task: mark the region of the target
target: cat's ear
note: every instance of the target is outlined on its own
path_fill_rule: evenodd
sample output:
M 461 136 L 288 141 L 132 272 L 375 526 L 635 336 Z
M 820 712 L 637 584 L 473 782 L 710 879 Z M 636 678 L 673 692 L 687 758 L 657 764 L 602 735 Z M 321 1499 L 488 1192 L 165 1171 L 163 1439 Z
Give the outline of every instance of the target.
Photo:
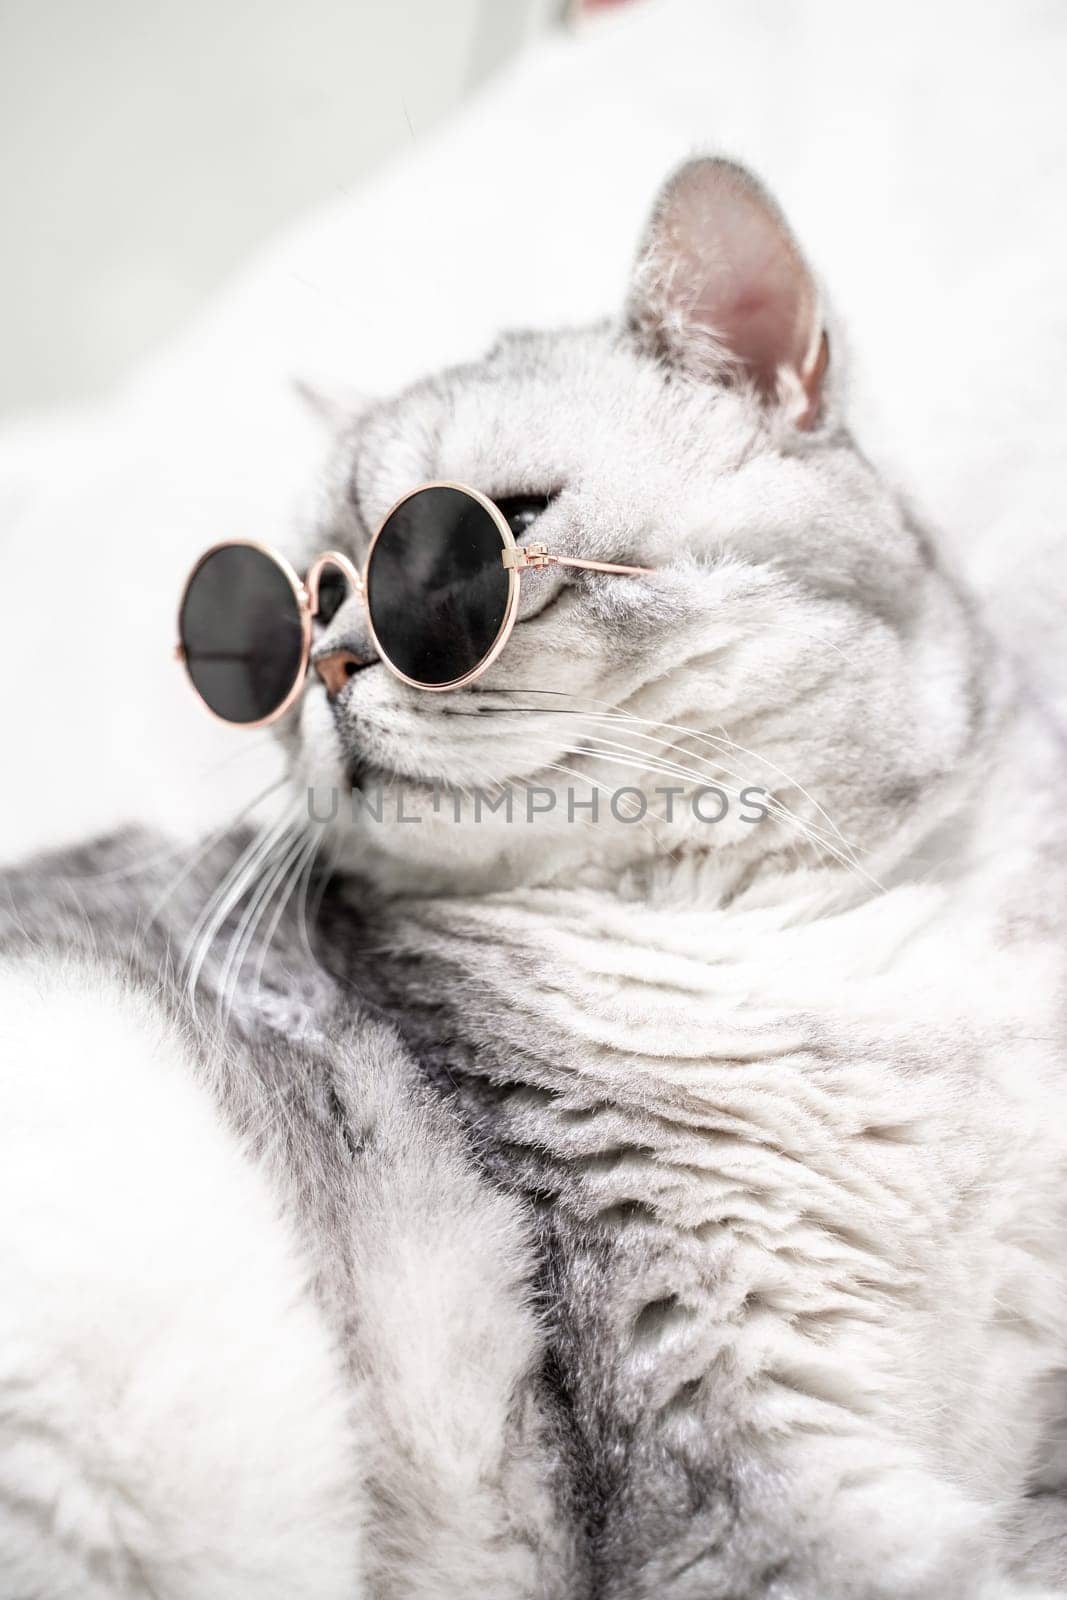
M 828 353 L 816 284 L 779 209 L 746 169 L 722 159 L 701 158 L 687 163 L 670 178 L 657 200 L 639 256 L 627 309 L 629 324 L 642 343 L 662 358 L 694 374 L 719 381 L 748 380 L 766 405 L 781 407 L 797 428 L 810 429 L 819 417 Z

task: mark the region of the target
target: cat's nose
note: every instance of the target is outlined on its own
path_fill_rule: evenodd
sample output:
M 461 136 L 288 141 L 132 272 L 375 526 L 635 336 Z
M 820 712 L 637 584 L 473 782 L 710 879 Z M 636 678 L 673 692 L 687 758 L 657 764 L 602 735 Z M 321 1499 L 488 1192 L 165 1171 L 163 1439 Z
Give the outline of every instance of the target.
M 315 670 L 324 684 L 329 698 L 335 698 L 355 674 L 372 663 L 359 657 L 349 650 L 339 649 L 314 659 Z

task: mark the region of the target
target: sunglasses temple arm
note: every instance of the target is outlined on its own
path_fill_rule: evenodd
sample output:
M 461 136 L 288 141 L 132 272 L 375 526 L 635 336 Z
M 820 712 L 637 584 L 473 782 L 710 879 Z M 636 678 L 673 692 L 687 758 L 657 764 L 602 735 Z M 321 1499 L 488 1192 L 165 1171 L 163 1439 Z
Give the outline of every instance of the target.
M 559 566 L 589 571 L 623 575 L 651 575 L 656 570 L 651 568 L 560 556 L 549 552 L 544 546 L 535 544 L 529 546 L 510 548 L 501 553 L 505 568 L 517 570 L 539 569 L 549 566 Z
M 597 572 L 624 575 L 650 575 L 656 570 L 648 567 L 601 562 L 572 558 L 550 556 L 549 564 Z

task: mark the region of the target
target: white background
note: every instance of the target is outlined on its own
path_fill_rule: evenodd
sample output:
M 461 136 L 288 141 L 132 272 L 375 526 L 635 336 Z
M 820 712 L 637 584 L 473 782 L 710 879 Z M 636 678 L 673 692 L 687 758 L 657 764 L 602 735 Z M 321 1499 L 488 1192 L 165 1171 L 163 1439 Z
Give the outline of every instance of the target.
M 345 192 L 388 153 L 420 137 L 557 9 L 552 0 L 0 0 L 0 412 L 92 395 L 125 371 L 135 357 L 181 324 L 208 291 L 278 226 L 315 204 Z

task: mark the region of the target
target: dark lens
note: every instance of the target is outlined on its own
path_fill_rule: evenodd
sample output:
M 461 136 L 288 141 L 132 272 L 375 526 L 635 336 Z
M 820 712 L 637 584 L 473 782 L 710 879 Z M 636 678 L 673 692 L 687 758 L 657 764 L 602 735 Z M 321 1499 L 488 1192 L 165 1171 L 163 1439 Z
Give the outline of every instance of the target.
M 367 600 L 373 627 L 382 652 L 401 673 L 425 685 L 444 685 L 465 676 L 483 661 L 497 640 L 507 612 L 511 579 L 501 560 L 504 543 L 493 516 L 465 490 L 431 486 L 412 495 L 391 513 L 377 537 L 367 569 Z
M 303 655 L 303 633 L 298 602 L 284 570 L 268 555 L 248 545 L 236 544 L 223 546 L 203 559 L 190 580 L 183 599 L 179 627 L 186 665 L 194 686 L 211 710 L 233 723 L 256 723 L 278 709 L 292 691 L 300 672 Z

